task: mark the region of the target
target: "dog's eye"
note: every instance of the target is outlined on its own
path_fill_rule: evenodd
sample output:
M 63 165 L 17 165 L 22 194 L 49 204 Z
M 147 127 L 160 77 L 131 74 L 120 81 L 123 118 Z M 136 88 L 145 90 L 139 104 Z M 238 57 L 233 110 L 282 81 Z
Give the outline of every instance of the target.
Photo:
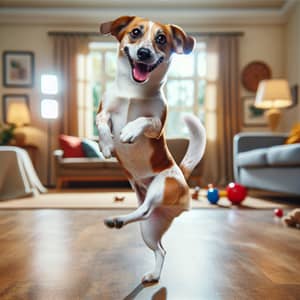
M 138 28 L 136 28 L 132 30 L 130 34 L 132 38 L 139 38 L 137 37 L 141 36 L 142 33 L 140 29 Z
M 156 40 L 155 38 L 157 44 L 163 45 L 167 42 L 166 37 L 165 35 L 161 34 L 159 34 L 156 38 Z

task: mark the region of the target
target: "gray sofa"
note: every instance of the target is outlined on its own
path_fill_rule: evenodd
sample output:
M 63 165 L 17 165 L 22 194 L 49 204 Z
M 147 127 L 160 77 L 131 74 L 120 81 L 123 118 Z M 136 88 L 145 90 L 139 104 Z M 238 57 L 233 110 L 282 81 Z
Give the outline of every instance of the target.
M 279 192 L 295 195 L 300 195 L 300 143 L 296 144 L 286 145 L 284 143 L 288 134 L 256 133 L 239 133 L 234 138 L 233 144 L 234 152 L 234 171 L 235 181 L 242 184 L 247 187 L 261 189 L 270 191 Z
M 107 181 L 105 182 L 114 181 L 112 182 L 121 181 L 128 181 L 126 176 L 122 168 L 116 159 L 117 158 L 112 158 L 104 160 L 97 158 L 82 157 L 80 158 L 64 158 L 62 150 L 59 149 L 54 151 L 55 162 L 56 188 L 62 188 L 64 184 L 73 181 L 77 182 L 88 181 Z M 181 138 L 179 139 L 167 139 L 167 144 L 169 149 L 175 160 L 178 164 L 180 163 L 187 150 L 188 144 L 189 143 L 188 139 Z M 189 180 L 190 185 L 199 185 L 202 172 L 202 165 L 201 161 L 193 171 Z

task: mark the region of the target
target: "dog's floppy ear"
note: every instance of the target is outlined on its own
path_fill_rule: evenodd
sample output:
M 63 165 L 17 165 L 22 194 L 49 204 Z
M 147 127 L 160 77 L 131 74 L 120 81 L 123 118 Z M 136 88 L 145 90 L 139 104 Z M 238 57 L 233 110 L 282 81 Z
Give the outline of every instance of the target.
M 122 16 L 116 19 L 116 20 L 104 23 L 100 25 L 100 33 L 103 34 L 110 34 L 116 37 L 119 41 L 122 39 L 124 32 L 124 30 L 128 25 L 135 17 L 136 16 Z
M 188 54 L 192 52 L 194 48 L 195 44 L 195 39 L 192 37 L 186 34 L 179 26 L 173 24 L 168 26 L 170 26 L 170 28 L 173 40 L 173 48 L 176 53 L 181 54 Z

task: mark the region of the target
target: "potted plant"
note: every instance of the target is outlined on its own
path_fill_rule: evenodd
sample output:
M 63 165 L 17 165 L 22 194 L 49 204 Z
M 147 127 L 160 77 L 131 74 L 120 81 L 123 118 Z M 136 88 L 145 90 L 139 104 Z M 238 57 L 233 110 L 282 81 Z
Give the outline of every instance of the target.
M 5 125 L 0 124 L 0 145 L 5 145 L 9 144 L 14 137 L 15 124 L 14 126 L 14 124 L 7 126 L 3 126 Z

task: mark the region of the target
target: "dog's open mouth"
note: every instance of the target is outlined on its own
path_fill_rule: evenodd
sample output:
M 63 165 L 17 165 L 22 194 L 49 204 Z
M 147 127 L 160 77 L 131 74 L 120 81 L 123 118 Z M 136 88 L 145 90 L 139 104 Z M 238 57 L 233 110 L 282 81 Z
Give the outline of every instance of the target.
M 129 60 L 132 70 L 132 76 L 133 78 L 136 82 L 141 83 L 145 82 L 149 77 L 152 71 L 158 67 L 162 62 L 163 61 L 163 57 L 161 57 L 153 64 L 148 64 L 140 62 L 134 62 L 132 58 L 130 57 L 129 50 L 126 46 L 124 49 L 124 50 Z

